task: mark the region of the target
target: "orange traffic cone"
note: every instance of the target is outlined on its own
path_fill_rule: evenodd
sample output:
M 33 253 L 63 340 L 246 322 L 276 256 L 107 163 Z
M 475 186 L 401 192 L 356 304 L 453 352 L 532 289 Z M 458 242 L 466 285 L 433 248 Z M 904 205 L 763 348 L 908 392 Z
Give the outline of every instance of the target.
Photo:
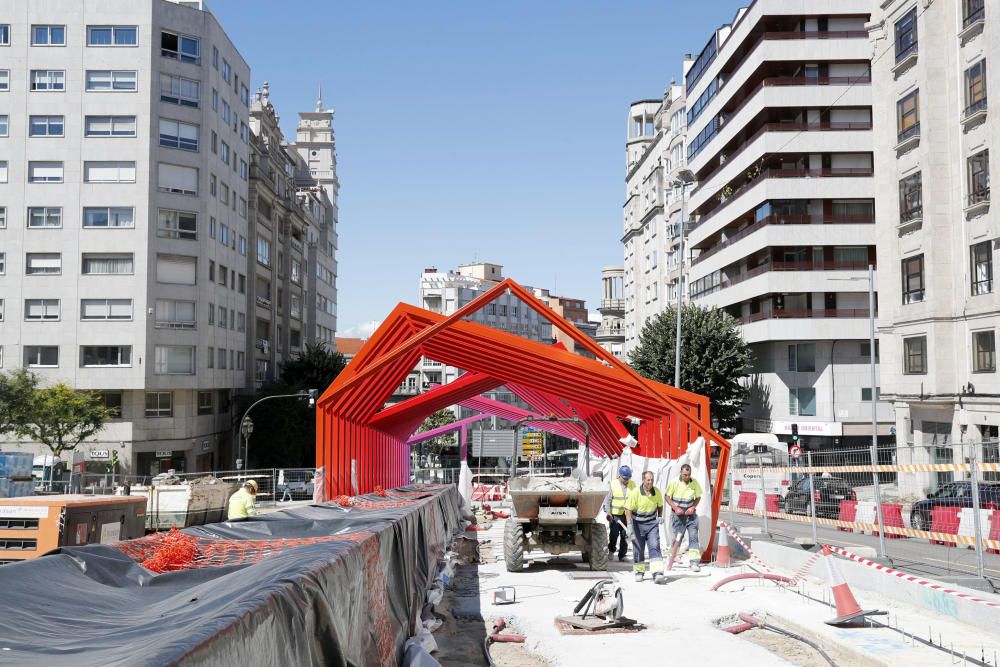
M 730 567 L 731 563 L 731 559 L 727 527 L 723 524 L 719 529 L 719 540 L 716 557 L 715 564 L 720 567 Z
M 844 578 L 828 545 L 823 545 L 822 552 L 827 569 L 836 606 L 837 617 L 826 622 L 827 624 L 837 626 L 848 626 L 856 624 L 868 615 L 883 613 L 875 610 L 862 610 L 857 602 Z

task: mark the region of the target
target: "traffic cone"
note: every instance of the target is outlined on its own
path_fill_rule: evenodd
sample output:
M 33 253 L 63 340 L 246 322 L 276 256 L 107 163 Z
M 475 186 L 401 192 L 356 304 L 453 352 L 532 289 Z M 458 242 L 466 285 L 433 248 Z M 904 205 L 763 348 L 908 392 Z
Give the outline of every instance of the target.
M 836 606 L 837 617 L 826 622 L 827 624 L 842 627 L 855 625 L 867 615 L 882 613 L 875 610 L 862 610 L 857 602 L 843 576 L 828 545 L 823 545 L 822 552 L 827 569 Z
M 727 527 L 723 524 L 719 529 L 719 540 L 715 562 L 716 566 L 729 568 L 731 564 L 731 559 Z

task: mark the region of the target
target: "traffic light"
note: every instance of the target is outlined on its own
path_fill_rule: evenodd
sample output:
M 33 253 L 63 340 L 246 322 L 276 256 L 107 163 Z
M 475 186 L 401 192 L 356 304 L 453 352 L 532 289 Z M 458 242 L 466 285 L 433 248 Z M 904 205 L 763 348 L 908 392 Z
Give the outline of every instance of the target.
M 119 462 L 117 450 L 112 450 L 111 455 L 111 464 L 113 468 L 117 468 Z
M 791 425 L 792 441 L 794 444 L 798 444 L 799 439 L 798 426 L 797 422 Z

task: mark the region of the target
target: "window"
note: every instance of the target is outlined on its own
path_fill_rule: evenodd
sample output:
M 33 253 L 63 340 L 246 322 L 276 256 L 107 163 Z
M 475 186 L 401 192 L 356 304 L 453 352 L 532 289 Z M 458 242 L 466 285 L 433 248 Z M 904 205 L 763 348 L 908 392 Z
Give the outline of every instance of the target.
M 244 236 L 240 235 L 239 238 L 239 253 L 242 257 L 247 255 L 247 240 Z
M 157 236 L 163 238 L 197 240 L 197 213 L 166 209 L 158 209 L 158 218 Z
M 213 88 L 211 92 L 211 107 L 213 111 L 218 111 L 218 103 L 219 99 L 217 90 Z
M 65 72 L 62 70 L 31 70 L 30 90 L 39 92 L 54 91 L 65 91 Z
M 973 332 L 974 368 L 974 372 L 996 372 L 996 366 L 995 332 L 992 329 L 988 331 Z
M 249 105 L 249 90 L 245 84 L 240 84 L 240 98 L 245 107 Z M 241 129 L 246 126 L 241 123 Z
M 134 258 L 132 253 L 107 253 L 103 254 L 91 253 L 82 254 L 81 273 L 85 275 L 130 275 L 134 273 Z
M 165 284 L 195 285 L 197 276 L 196 266 L 198 258 L 191 256 L 187 256 L 167 254 L 158 254 L 156 261 L 156 276 L 157 282 Z
M 897 138 L 900 143 L 911 137 L 918 136 L 920 132 L 919 113 L 919 90 L 915 90 L 901 99 L 897 103 Z
M 0 24 L 0 46 L 10 46 L 10 28 L 9 24 Z
M 135 183 L 135 161 L 89 161 L 84 163 L 84 181 L 88 183 Z
M 215 325 L 215 308 L 214 304 L 210 303 L 208 305 L 208 316 L 207 321 L 209 325 Z
M 134 228 L 135 224 L 134 208 L 130 207 L 85 207 L 83 211 L 83 228 Z
M 860 343 L 860 356 L 867 361 L 870 361 L 870 342 L 865 341 Z M 880 340 L 875 340 L 875 358 L 878 362 L 880 351 Z
M 222 348 L 218 348 L 216 352 L 217 352 L 217 368 L 222 369 L 226 369 L 226 358 L 227 360 L 226 350 Z
M 164 102 L 196 108 L 200 106 L 200 82 L 192 79 L 160 73 L 160 99 Z
M 161 56 L 178 60 L 182 62 L 194 64 L 200 64 L 200 42 L 197 38 L 167 31 L 161 31 Z
M 3 68 L 0 72 L 0 91 L 9 91 L 9 70 Z
M 172 394 L 169 392 L 146 392 L 145 397 L 145 417 L 172 417 Z
M 230 82 L 231 76 L 231 67 L 229 63 L 223 58 L 222 65 L 222 77 L 225 82 Z
M 872 399 L 872 389 L 869 387 L 861 387 L 861 402 L 870 402 Z M 876 387 L 875 393 L 876 401 L 880 400 L 880 387 Z
M 217 47 L 213 45 L 212 50 L 212 64 L 215 70 L 219 70 L 219 52 Z
M 290 278 L 292 282 L 297 283 L 301 283 L 301 262 L 293 258 L 290 263 Z
M 3 114 L 5 115 L 0 115 L 0 137 L 7 137 L 9 134 L 9 115 Z
M 236 327 L 238 332 L 245 332 L 246 328 L 246 315 L 241 312 L 237 314 L 237 325 Z
M 228 144 L 224 141 L 221 142 L 220 160 L 228 165 L 229 163 L 229 148 Z
M 24 306 L 24 319 L 27 321 L 52 321 L 59 320 L 60 316 L 60 303 L 59 299 L 26 299 Z
M 792 416 L 816 416 L 816 390 L 813 388 L 789 388 L 789 414 Z
M 985 58 L 978 62 L 967 69 L 965 74 L 966 92 L 966 102 L 965 116 L 969 116 L 987 108 L 986 63 Z
M 908 258 L 902 260 L 902 294 L 903 304 L 910 304 L 920 302 L 924 300 L 923 254 L 917 256 Z
M 228 326 L 228 310 L 224 307 L 220 307 L 218 313 L 219 315 L 218 320 L 218 324 L 219 328 L 226 329 Z
M 27 253 L 26 258 L 25 271 L 26 275 L 57 275 L 61 274 L 61 253 Z
M 244 160 L 240 159 L 239 162 L 239 175 L 242 180 L 246 181 L 248 178 L 248 168 L 247 164 Z
M 208 277 L 209 282 L 215 282 L 215 263 L 213 260 L 209 260 Z
M 5 275 L 5 268 L 6 252 L 0 252 L 0 275 Z
M 179 194 L 197 195 L 198 187 L 198 172 L 197 168 L 162 163 L 158 163 L 158 187 L 160 191 Z
M 29 368 L 42 367 L 58 367 L 59 350 L 57 346 L 37 346 L 29 345 L 24 347 L 24 366 Z
M 237 370 L 245 370 L 245 352 L 237 352 L 236 363 L 237 361 Z
M 81 367 L 131 367 L 131 346 L 123 345 L 118 346 L 81 346 L 80 350 L 81 356 Z
M 59 183 L 63 182 L 63 162 L 35 162 L 33 161 L 28 163 L 28 182 L 33 183 Z
M 123 405 L 123 391 L 103 391 L 99 392 L 103 405 L 111 414 L 112 418 L 121 418 Z
M 265 266 L 270 266 L 271 261 L 270 258 L 271 245 L 269 240 L 262 238 L 257 238 L 257 261 Z
M 85 116 L 85 136 L 90 137 L 136 137 L 136 116 Z
M 87 26 L 87 46 L 133 46 L 137 45 L 137 26 Z
M 214 395 L 212 391 L 198 391 L 198 400 L 197 415 L 210 415 L 214 413 Z
M 231 108 L 229 104 L 224 100 L 222 102 L 222 107 L 221 116 L 227 127 L 231 119 Z
M 154 349 L 154 374 L 162 375 L 179 374 L 195 374 L 195 348 L 191 346 L 167 346 L 157 345 Z
M 207 368 L 212 369 L 214 368 L 215 352 L 215 347 L 209 346 L 207 350 Z
M 984 150 L 968 158 L 968 205 L 972 206 L 982 202 L 988 202 L 990 197 L 989 172 L 989 150 Z
M 904 366 L 904 374 L 927 374 L 927 355 L 926 336 L 903 338 Z
M 221 185 L 219 198 L 223 205 L 228 206 L 230 201 L 230 190 L 227 184 L 223 183 Z
M 197 151 L 199 146 L 199 126 L 191 124 L 160 118 L 159 123 L 159 145 L 166 147 L 192 151 Z
M 32 207 L 28 209 L 28 228 L 58 228 L 62 226 L 62 208 L 58 207 Z
M 968 28 L 971 24 L 984 19 L 985 5 L 985 0 L 964 0 L 964 13 L 963 28 Z
M 65 25 L 32 25 L 31 30 L 31 42 L 32 46 L 65 46 Z
M 895 58 L 898 63 L 917 51 L 918 42 L 917 23 L 917 11 L 915 6 L 902 18 L 895 23 Z
M 992 292 L 992 245 L 989 240 L 972 245 L 970 250 L 972 275 L 971 274 L 972 295 L 980 295 Z
M 246 124 L 241 121 L 240 126 L 239 135 L 241 139 L 245 144 L 249 143 L 249 128 Z
M 196 328 L 196 303 L 192 301 L 186 301 L 166 299 L 157 299 L 155 305 L 155 326 L 159 328 L 192 329 Z
M 219 284 L 223 286 L 228 286 L 227 281 L 228 281 L 229 269 L 224 265 L 220 264 L 219 269 Z M 222 317 L 223 321 L 226 318 Z M 224 314 L 224 308 L 223 311 Z
M 917 172 L 899 181 L 899 197 L 900 219 L 901 223 L 922 218 L 922 192 L 921 173 Z
M 64 117 L 60 115 L 58 116 L 30 116 L 29 121 L 29 136 L 34 137 L 42 137 L 46 136 L 53 137 L 61 137 L 64 133 Z
M 788 345 L 788 371 L 807 372 L 815 372 L 815 343 L 802 343 L 804 344 Z
M 126 299 L 97 298 L 98 299 L 81 299 L 80 319 L 87 321 L 120 320 L 132 320 L 132 299 Z
M 0 183 L 7 183 L 9 176 L 9 168 L 7 159 L 0 161 Z
M 91 92 L 112 91 L 137 91 L 137 72 L 130 70 L 87 70 L 86 75 L 86 90 Z
M 219 228 L 219 241 L 221 245 L 227 246 L 229 245 L 230 229 L 227 225 L 223 223 Z
M 0 229 L 5 229 L 7 226 L 7 211 L 6 207 L 0 207 Z

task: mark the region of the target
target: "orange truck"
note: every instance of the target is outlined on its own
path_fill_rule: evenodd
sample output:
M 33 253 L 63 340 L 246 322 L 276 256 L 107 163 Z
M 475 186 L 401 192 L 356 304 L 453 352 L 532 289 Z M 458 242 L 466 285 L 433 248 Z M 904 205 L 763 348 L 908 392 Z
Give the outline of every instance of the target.
M 143 536 L 145 531 L 146 497 L 125 496 L 73 495 L 48 495 L 0 499 L 0 565 L 36 557 L 59 547 L 92 544 L 107 544 Z

